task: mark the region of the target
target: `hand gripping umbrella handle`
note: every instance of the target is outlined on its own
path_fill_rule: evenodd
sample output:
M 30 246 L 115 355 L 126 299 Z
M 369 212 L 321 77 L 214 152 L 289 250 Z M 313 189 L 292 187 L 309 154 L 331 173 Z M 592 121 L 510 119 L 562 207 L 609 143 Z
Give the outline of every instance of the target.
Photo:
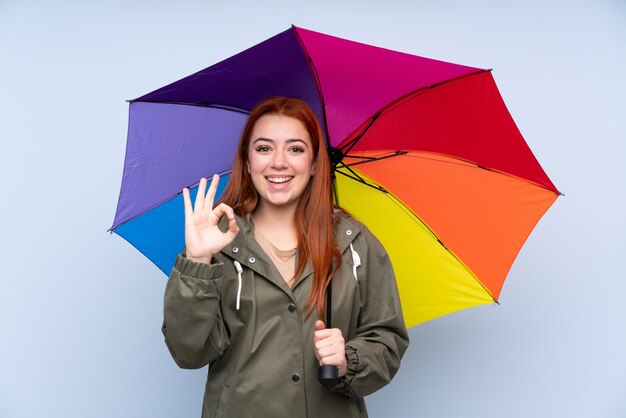
M 338 374 L 338 370 L 337 366 L 333 365 L 323 365 L 319 367 L 318 375 L 318 379 L 321 385 L 327 389 L 331 389 L 336 386 L 339 382 Z M 328 285 L 326 292 L 326 327 L 331 328 L 332 295 L 332 280 Z

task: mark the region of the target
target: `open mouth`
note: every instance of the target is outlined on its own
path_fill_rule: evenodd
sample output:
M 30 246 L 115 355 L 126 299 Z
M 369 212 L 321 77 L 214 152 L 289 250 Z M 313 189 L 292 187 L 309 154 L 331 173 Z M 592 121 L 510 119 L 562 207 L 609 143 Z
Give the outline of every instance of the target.
M 268 177 L 270 176 L 266 177 L 266 178 L 270 183 L 279 184 L 285 183 L 293 179 L 293 176 L 270 177 Z

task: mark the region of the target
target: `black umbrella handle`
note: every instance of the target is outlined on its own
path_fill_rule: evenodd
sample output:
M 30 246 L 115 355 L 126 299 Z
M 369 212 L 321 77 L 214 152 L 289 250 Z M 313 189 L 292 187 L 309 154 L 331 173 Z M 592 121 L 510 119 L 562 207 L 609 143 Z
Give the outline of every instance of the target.
M 331 389 L 339 383 L 338 370 L 337 366 L 333 365 L 323 365 L 319 367 L 318 378 L 321 385 L 327 389 Z M 332 298 L 332 281 L 327 285 L 326 296 L 326 328 L 331 328 Z
M 319 367 L 318 378 L 320 383 L 323 387 L 327 389 L 331 389 L 337 385 L 339 381 L 338 374 L 338 370 L 337 366 L 333 365 L 323 365 Z

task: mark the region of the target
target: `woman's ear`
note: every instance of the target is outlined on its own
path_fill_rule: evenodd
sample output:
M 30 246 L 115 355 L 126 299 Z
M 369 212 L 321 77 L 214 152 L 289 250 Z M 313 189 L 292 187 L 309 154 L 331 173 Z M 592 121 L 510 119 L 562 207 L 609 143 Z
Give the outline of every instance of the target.
M 311 171 L 311 175 L 312 177 L 315 173 L 316 161 L 314 161 L 312 162 Z
M 249 161 L 246 162 L 246 167 L 248 174 L 251 174 Z

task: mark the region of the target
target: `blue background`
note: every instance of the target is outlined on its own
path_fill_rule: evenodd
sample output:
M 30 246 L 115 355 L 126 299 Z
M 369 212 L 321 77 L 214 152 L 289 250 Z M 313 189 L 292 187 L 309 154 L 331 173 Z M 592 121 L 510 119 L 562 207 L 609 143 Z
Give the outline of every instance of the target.
M 428 322 L 410 331 L 412 342 L 396 380 L 367 399 L 371 417 L 626 417 L 626 281 L 622 265 L 626 254 L 626 8 L 625 0 L 569 1 L 303 1 L 111 1 L 107 2 L 0 0 L 0 175 L 2 198 L 0 321 L 0 417 L 199 417 L 206 370 L 180 371 L 169 356 L 160 331 L 165 275 L 120 237 L 106 233 L 113 220 L 122 174 L 129 100 L 219 61 L 288 28 L 290 24 L 388 48 L 477 67 L 492 68 L 504 99 L 535 155 L 565 197 L 560 198 L 538 225 L 513 265 L 497 306 L 476 307 Z

